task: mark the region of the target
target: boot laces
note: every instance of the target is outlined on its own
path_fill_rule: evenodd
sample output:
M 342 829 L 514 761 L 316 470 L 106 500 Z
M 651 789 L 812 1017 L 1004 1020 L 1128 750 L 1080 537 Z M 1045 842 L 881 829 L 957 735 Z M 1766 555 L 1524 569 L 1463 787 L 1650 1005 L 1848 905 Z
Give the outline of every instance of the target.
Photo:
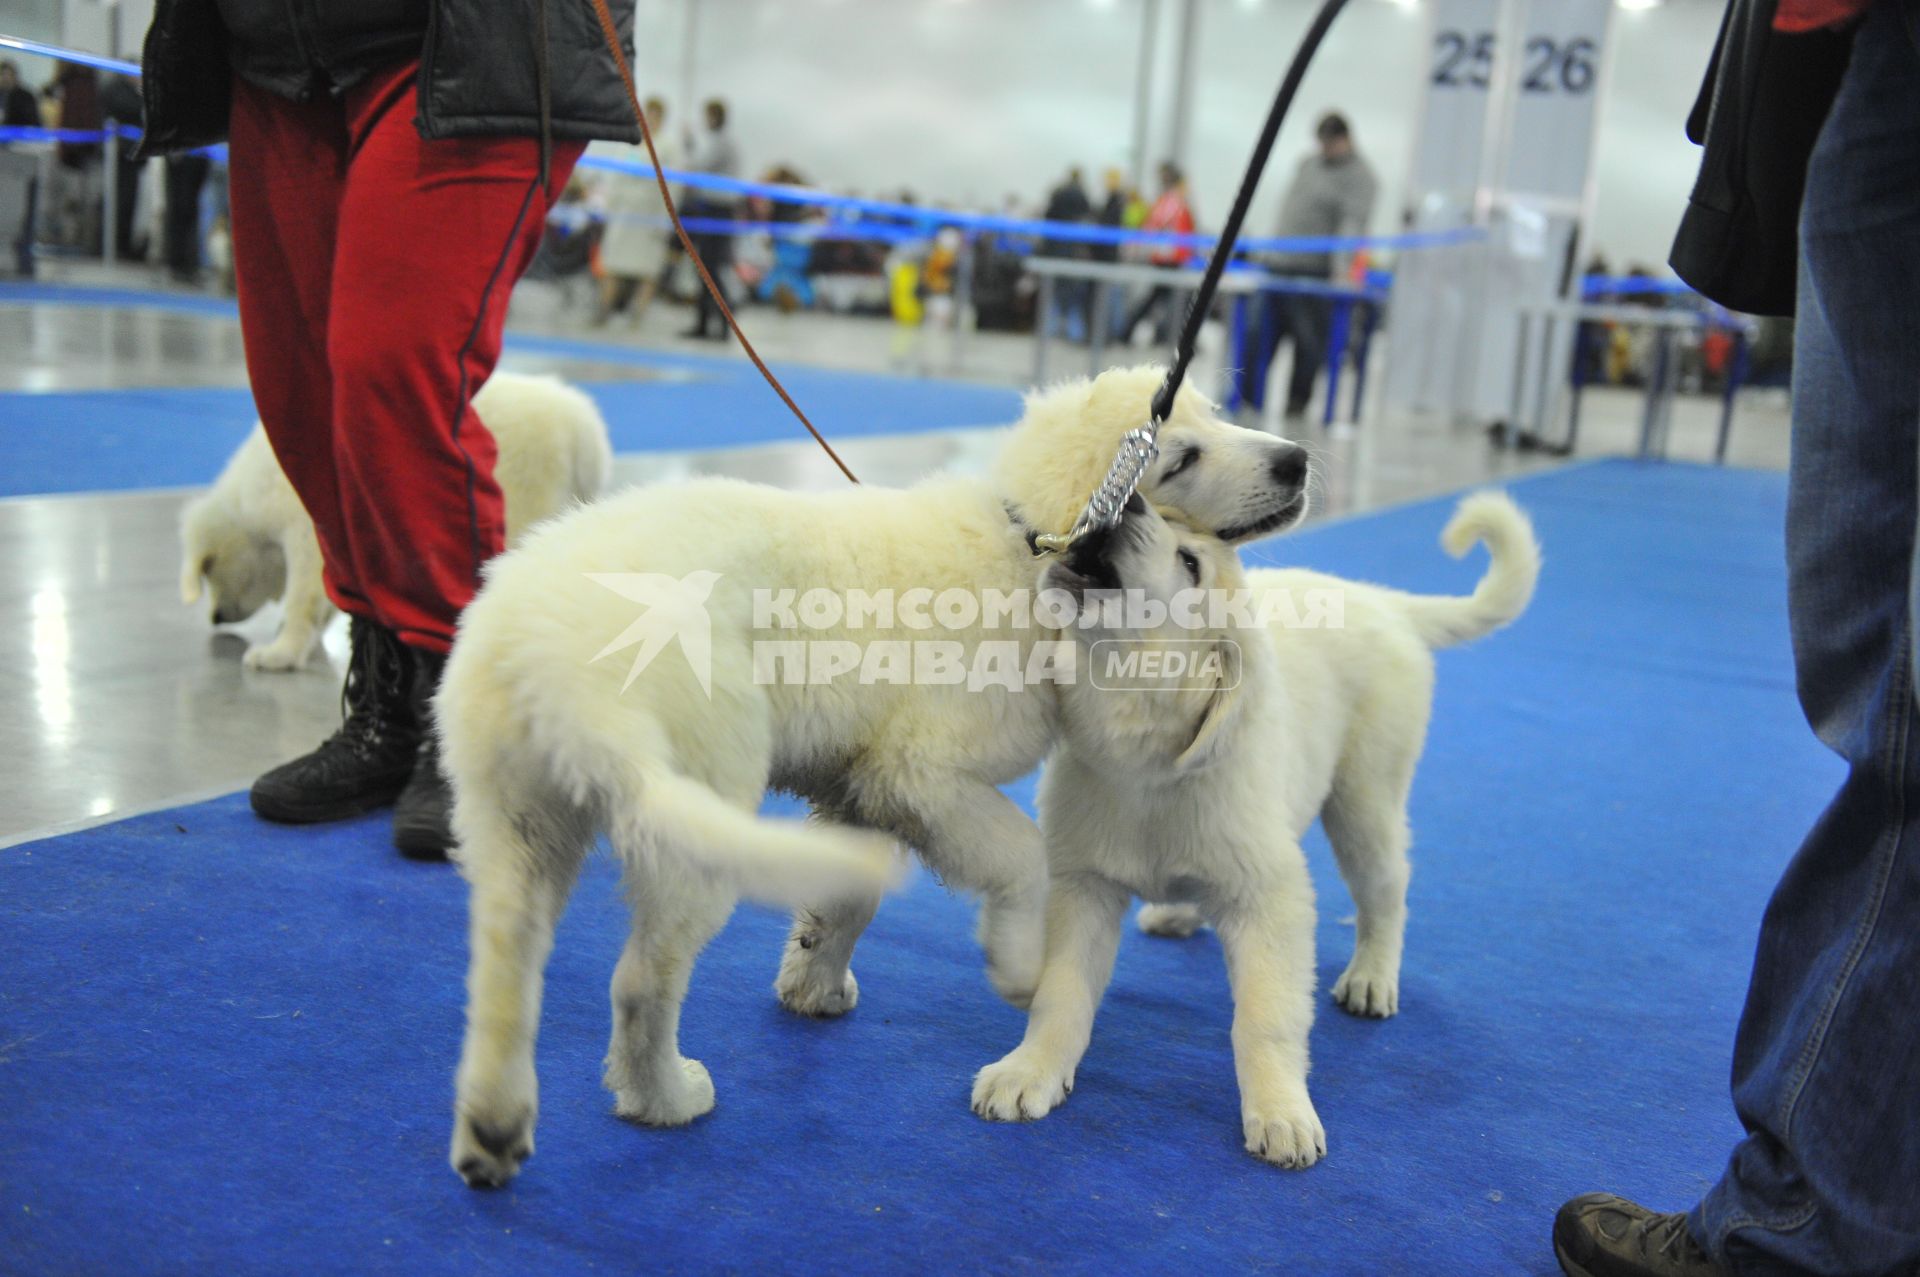
M 405 651 L 397 640 L 373 624 L 354 618 L 351 628 L 352 654 L 341 694 L 342 725 L 329 743 L 336 742 L 363 752 L 378 746 L 401 725 L 398 720 L 407 705 L 407 677 L 409 670 Z
M 1686 1225 L 1686 1215 L 1675 1214 L 1651 1223 L 1648 1227 L 1646 1235 L 1648 1242 L 1655 1243 L 1654 1252 L 1662 1257 L 1679 1262 L 1690 1262 L 1698 1259 L 1702 1254 Z

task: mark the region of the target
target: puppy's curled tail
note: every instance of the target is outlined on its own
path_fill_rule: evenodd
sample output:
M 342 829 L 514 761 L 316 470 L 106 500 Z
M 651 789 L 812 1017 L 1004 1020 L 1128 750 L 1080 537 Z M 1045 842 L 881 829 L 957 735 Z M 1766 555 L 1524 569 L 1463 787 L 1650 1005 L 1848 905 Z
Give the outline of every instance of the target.
M 892 839 L 874 832 L 852 828 L 764 818 L 730 804 L 711 788 L 663 765 L 644 767 L 639 778 L 639 840 L 667 857 L 683 858 L 692 867 L 720 875 L 742 897 L 779 908 L 794 908 L 856 895 L 879 895 L 898 886 L 904 869 Z
M 1490 566 L 1470 597 L 1404 595 L 1405 610 L 1424 642 L 1431 648 L 1441 648 L 1478 639 L 1509 624 L 1527 609 L 1540 572 L 1541 554 L 1529 519 L 1503 491 L 1482 491 L 1465 497 L 1442 533 L 1441 544 L 1452 557 L 1461 558 L 1478 542 L 1488 545 Z

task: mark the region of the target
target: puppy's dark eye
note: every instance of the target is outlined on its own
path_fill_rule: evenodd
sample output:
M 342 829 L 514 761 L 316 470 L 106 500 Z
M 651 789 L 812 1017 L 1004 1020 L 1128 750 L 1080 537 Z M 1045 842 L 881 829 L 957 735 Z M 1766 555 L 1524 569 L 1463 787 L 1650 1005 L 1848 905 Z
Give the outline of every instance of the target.
M 1190 468 L 1199 460 L 1202 450 L 1196 447 L 1188 447 L 1182 453 L 1164 473 L 1163 480 L 1170 480 Z
M 1190 551 L 1184 548 L 1178 551 L 1179 560 L 1187 572 L 1193 584 L 1197 586 L 1200 582 L 1201 571 L 1199 559 Z

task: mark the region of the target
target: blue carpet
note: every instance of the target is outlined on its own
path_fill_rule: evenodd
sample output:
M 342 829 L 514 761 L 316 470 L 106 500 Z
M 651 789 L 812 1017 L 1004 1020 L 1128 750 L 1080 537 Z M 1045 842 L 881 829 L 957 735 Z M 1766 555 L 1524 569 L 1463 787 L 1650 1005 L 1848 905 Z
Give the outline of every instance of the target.
M 1023 1021 L 987 991 L 963 906 L 924 878 L 883 910 L 857 955 L 862 1006 L 840 1023 L 802 1022 L 779 1011 L 769 991 L 784 923 L 744 909 L 702 960 L 685 1014 L 684 1044 L 713 1069 L 720 1107 L 689 1129 L 651 1132 L 615 1120 L 597 1080 L 607 1029 L 606 984 L 626 927 L 607 860 L 595 858 L 565 919 L 547 984 L 539 1153 L 509 1191 L 471 1193 L 444 1164 L 464 972 L 464 890 L 450 871 L 400 862 L 376 818 L 325 830 L 256 823 L 237 796 L 0 852 L 0 1269 L 23 1274 L 1113 1271 L 1551 1273 L 1551 1213 L 1567 1195 L 1602 1186 L 1681 1208 L 1711 1182 L 1738 1132 L 1726 1094 L 1727 1060 L 1758 918 L 1769 887 L 1839 774 L 1800 722 L 1791 687 L 1779 535 L 1785 491 L 1778 475 L 1606 462 L 1518 483 L 1546 546 L 1547 570 L 1535 608 L 1511 633 L 1442 657 L 1434 729 L 1413 802 L 1417 860 L 1400 1017 L 1365 1023 L 1321 1002 L 1312 1084 L 1331 1154 L 1310 1172 L 1272 1170 L 1240 1151 L 1226 984 L 1216 942 L 1127 939 L 1073 1098 L 1037 1125 L 990 1126 L 967 1112 L 970 1074 L 1017 1042 Z M 1434 546 L 1449 503 L 1427 503 L 1310 531 L 1263 548 L 1262 556 L 1429 590 L 1463 590 L 1478 573 Z M 1351 950 L 1350 906 L 1317 832 L 1310 850 L 1321 896 L 1320 979 L 1329 987 Z
M 132 390 L 0 394 L 0 497 L 203 485 L 211 482 L 257 418 L 249 391 L 232 388 L 156 388 Z M 803 430 L 749 364 L 734 358 L 515 333 L 508 336 L 507 353 L 620 363 L 677 374 L 671 381 L 582 381 L 605 415 L 616 453 L 727 447 L 807 439 Z M 777 365 L 775 370 L 822 431 L 832 440 L 1011 422 L 1019 414 L 1020 396 L 1010 389 L 950 381 Z M 0 283 L 0 303 L 129 307 L 235 318 L 232 302 L 202 296 Z

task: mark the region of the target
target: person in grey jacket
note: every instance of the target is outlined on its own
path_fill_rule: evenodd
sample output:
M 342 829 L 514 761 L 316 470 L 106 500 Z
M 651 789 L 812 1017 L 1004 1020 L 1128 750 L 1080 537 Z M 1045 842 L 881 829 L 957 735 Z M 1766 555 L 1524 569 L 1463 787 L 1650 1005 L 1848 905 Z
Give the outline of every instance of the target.
M 1356 150 L 1349 124 L 1339 113 L 1328 113 L 1316 125 L 1317 150 L 1303 160 L 1283 198 L 1275 235 L 1281 237 L 1348 237 L 1367 233 L 1379 185 L 1373 172 Z M 1303 419 L 1327 351 L 1332 306 L 1323 295 L 1269 292 L 1263 295 L 1260 316 L 1243 363 L 1241 398 L 1256 410 L 1263 405 L 1267 373 L 1282 338 L 1292 337 L 1293 362 L 1285 409 L 1288 420 Z M 1271 254 L 1265 264 L 1276 273 L 1320 284 L 1343 283 L 1353 260 L 1350 252 L 1311 250 Z
M 254 397 L 270 443 L 316 527 L 329 598 L 352 618 L 342 727 L 315 750 L 261 775 L 250 794 L 256 812 L 278 822 L 326 822 L 395 803 L 393 841 L 406 854 L 437 858 L 450 849 L 449 802 L 427 713 L 458 618 L 505 534 L 493 439 L 471 404 L 499 357 L 508 294 L 538 247 L 545 218 L 588 139 L 636 140 L 640 132 L 596 14 L 581 0 L 159 0 L 144 51 L 145 153 L 177 153 L 225 139 L 230 147 L 231 233 L 243 338 Z M 616 38 L 630 59 L 634 0 L 610 0 Z

